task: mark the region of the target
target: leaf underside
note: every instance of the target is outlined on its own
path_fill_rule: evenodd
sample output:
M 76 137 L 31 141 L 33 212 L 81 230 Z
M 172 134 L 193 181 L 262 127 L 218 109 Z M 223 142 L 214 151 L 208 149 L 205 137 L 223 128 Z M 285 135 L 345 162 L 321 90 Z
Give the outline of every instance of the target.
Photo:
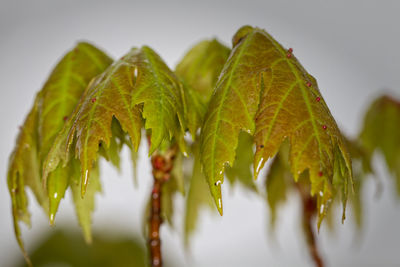
M 308 74 L 293 55 L 291 50 L 286 50 L 267 33 L 259 29 L 246 26 L 239 30 L 233 39 L 234 47 L 228 60 L 223 69 L 210 102 L 201 133 L 201 153 L 203 168 L 218 210 L 222 213 L 221 186 L 226 165 L 233 166 L 239 133 L 244 130 L 254 136 L 256 150 L 254 161 L 254 172 L 255 178 L 267 160 L 276 154 L 284 140 L 288 138 L 290 145 L 289 159 L 293 176 L 296 181 L 301 173 L 308 169 L 311 183 L 311 195 L 317 194 L 320 223 L 334 192 L 333 176 L 336 172 L 346 185 L 351 176 L 351 161 L 342 137 L 334 120 L 318 89 L 315 79 Z M 343 195 L 346 200 L 347 189 Z
M 58 132 L 62 129 L 68 117 L 74 108 L 86 86 L 93 77 L 103 71 L 112 61 L 108 56 L 98 49 L 87 43 L 80 43 L 64 56 L 54 69 L 41 91 L 37 94 L 34 105 L 23 125 L 13 153 L 10 159 L 8 182 L 12 200 L 15 231 L 19 245 L 24 251 L 18 223 L 21 220 L 29 224 L 29 214 L 27 208 L 27 201 L 24 187 L 28 186 L 33 192 L 36 198 L 50 218 L 52 224 L 54 221 L 54 216 L 60 201 L 64 195 L 70 179 L 73 179 L 72 170 L 76 166 L 60 167 L 48 176 L 45 183 L 47 192 L 42 188 L 42 165 Z

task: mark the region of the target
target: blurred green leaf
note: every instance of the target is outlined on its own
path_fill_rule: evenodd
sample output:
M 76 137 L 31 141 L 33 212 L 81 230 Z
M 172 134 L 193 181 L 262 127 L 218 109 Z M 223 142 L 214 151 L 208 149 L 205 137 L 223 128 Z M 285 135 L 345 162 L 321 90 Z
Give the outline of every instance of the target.
M 185 113 L 188 128 L 194 140 L 197 130 L 201 127 L 209 100 L 219 75 L 230 53 L 230 49 L 219 42 L 215 39 L 212 40 L 206 40 L 202 41 L 189 50 L 176 67 L 175 72 L 182 81 L 184 85 L 186 102 Z
M 79 173 L 79 163 L 77 159 L 72 159 L 69 164 L 75 166 L 74 170 L 75 174 L 70 178 L 70 185 L 72 193 L 73 200 L 75 205 L 75 209 L 86 242 L 91 244 L 92 240 L 91 226 L 92 222 L 92 211 L 94 210 L 95 196 L 96 193 L 101 191 L 101 186 L 99 174 L 99 166 L 94 166 L 90 179 L 89 186 L 84 198 L 81 197 Z
M 266 177 L 266 185 L 267 199 L 268 205 L 270 209 L 270 215 L 271 229 L 274 229 L 277 217 L 277 211 L 279 210 L 279 206 L 285 202 L 287 198 L 288 191 L 292 190 L 294 185 L 293 181 L 293 177 L 290 171 L 289 160 L 288 162 L 289 150 L 287 141 L 281 148 L 279 153 L 275 156 L 272 162 L 269 170 Z
M 111 267 L 115 266 L 122 267 L 139 267 L 146 266 L 146 250 L 142 243 L 137 240 L 129 238 L 118 239 L 95 235 L 92 245 L 86 244 L 78 233 L 70 231 L 61 232 L 57 231 L 38 244 L 30 256 L 32 260 L 33 265 L 37 267 L 53 266 L 94 267 Z M 21 263 L 16 266 L 25 266 L 25 264 Z
M 382 96 L 374 101 L 369 108 L 365 116 L 363 128 L 360 134 L 361 145 L 366 149 L 369 157 L 372 157 L 372 155 L 376 150 L 380 151 L 383 155 L 389 170 L 393 175 L 396 181 L 397 190 L 397 194 L 400 195 L 400 102 L 397 100 L 389 96 Z
M 232 185 L 237 181 L 247 188 L 254 192 L 257 192 L 257 188 L 254 182 L 254 177 L 251 171 L 251 167 L 253 163 L 253 137 L 245 132 L 241 132 L 238 139 L 238 143 L 235 154 L 235 160 L 233 166 L 231 167 L 228 166 L 226 170 L 226 176 Z
M 205 40 L 200 42 L 190 49 L 176 67 L 175 71 L 178 76 L 185 81 L 186 84 L 200 95 L 203 102 L 208 102 L 212 94 L 214 86 L 223 67 L 230 53 L 230 49 L 215 39 L 211 40 Z
M 189 180 L 189 186 L 188 193 L 186 198 L 186 202 L 184 222 L 184 242 L 187 247 L 189 244 L 189 240 L 190 236 L 196 228 L 198 222 L 199 214 L 201 210 L 204 206 L 212 207 L 213 203 L 212 200 L 212 196 L 210 195 L 206 180 L 204 175 L 201 171 L 200 152 L 198 143 L 192 144 L 193 166 L 192 174 Z

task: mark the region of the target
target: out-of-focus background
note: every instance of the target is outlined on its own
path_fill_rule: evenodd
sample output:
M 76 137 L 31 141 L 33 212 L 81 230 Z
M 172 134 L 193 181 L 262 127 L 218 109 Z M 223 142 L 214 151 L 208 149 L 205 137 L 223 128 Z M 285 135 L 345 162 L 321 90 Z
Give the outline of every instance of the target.
M 361 125 L 361 117 L 373 97 L 385 92 L 400 97 L 400 15 L 400 1 L 348 1 L 344 0 L 326 1 L 265 1 L 121 1 L 1 0 L 0 5 L 0 196 L 0 266 L 11 266 L 22 257 L 14 237 L 11 215 L 11 205 L 6 183 L 6 173 L 9 155 L 13 148 L 18 130 L 31 106 L 36 92 L 41 88 L 58 59 L 79 40 L 89 40 L 115 58 L 120 57 L 133 46 L 151 45 L 172 68 L 193 44 L 202 39 L 216 37 L 229 46 L 232 36 L 241 25 L 248 24 L 264 28 L 284 46 L 293 48 L 296 56 L 308 71 L 317 78 L 321 91 L 338 123 L 348 136 L 356 135 Z M 183 197 L 178 197 L 176 209 L 176 226 L 172 229 L 166 225 L 162 227 L 163 253 L 173 259 L 175 266 L 312 266 L 300 229 L 299 204 L 293 196 L 280 214 L 275 234 L 268 232 L 269 212 L 265 200 L 246 191 L 239 186 L 230 187 L 226 181 L 223 188 L 224 216 L 220 217 L 215 209 L 202 212 L 198 229 L 192 240 L 190 250 L 185 251 L 182 240 Z M 382 164 L 382 157 L 376 156 L 375 166 L 383 187 L 383 194 L 378 200 L 375 196 L 376 183 L 370 178 L 363 193 L 365 223 L 362 231 L 358 234 L 352 221 L 352 212 L 348 210 L 348 220 L 341 226 L 338 213 L 334 235 L 323 225 L 319 235 L 319 246 L 328 266 L 400 266 L 400 203 L 396 197 L 393 184 Z M 120 174 L 107 164 L 102 164 L 103 194 L 97 198 L 93 227 L 95 232 L 111 236 L 133 237 L 141 235 L 142 214 L 152 183 L 146 148 L 142 146 L 139 164 L 139 185 L 134 187 L 128 153 L 126 149 Z M 30 206 L 33 228 L 22 232 L 29 251 L 40 238 L 66 226 L 73 227 L 77 225 L 69 193 L 65 200 L 61 203 L 55 228 L 49 227 L 45 215 L 31 197 Z M 261 176 L 257 184 L 262 185 L 264 180 Z

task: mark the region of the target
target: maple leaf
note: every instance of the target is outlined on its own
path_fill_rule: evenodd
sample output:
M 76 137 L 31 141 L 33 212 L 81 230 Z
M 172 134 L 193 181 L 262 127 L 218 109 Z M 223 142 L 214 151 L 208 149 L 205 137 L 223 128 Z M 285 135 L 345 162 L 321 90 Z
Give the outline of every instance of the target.
M 222 215 L 221 183 L 222 184 L 226 165 L 233 166 L 240 130 L 254 135 L 256 150 L 254 161 L 254 173 L 256 177 L 267 160 L 275 155 L 285 139 L 289 139 L 290 147 L 289 155 L 291 171 L 296 181 L 300 174 L 307 170 L 311 181 L 311 195 L 317 195 L 318 202 L 319 224 L 324 216 L 334 191 L 333 177 L 336 172 L 345 184 L 352 177 L 351 160 L 341 134 L 325 102 L 320 93 L 315 79 L 307 73 L 294 56 L 291 49 L 286 50 L 266 32 L 257 28 L 247 26 L 240 28 L 233 39 L 233 49 L 218 79 L 203 125 L 201 135 L 201 153 L 203 168 L 218 210 Z
M 64 195 L 74 166 L 63 168 L 58 168 L 48 177 L 45 190 L 41 187 L 42 180 L 41 171 L 43 162 L 57 134 L 63 127 L 67 118 L 74 108 L 82 93 L 92 77 L 102 72 L 112 61 L 108 56 L 98 49 L 87 43 L 79 43 L 75 48 L 66 54 L 56 66 L 42 89 L 37 95 L 32 109 L 28 115 L 21 129 L 14 151 L 11 155 L 8 174 L 8 184 L 12 200 L 15 233 L 19 244 L 28 262 L 30 262 L 24 249 L 18 222 L 21 220 L 29 224 L 29 214 L 27 208 L 27 200 L 25 190 L 25 185 L 30 188 L 45 211 L 49 214 L 51 223 L 54 221 L 54 215 L 61 199 Z
M 114 117 L 118 122 L 121 128 L 130 138 L 132 149 L 137 150 L 139 145 L 143 126 L 150 131 L 150 154 L 174 136 L 183 152 L 185 148 L 183 140 L 184 131 L 183 104 L 183 95 L 182 86 L 174 74 L 161 59 L 151 48 L 145 46 L 140 49 L 134 48 L 126 55 L 114 63 L 104 72 L 95 78 L 85 92 L 63 131 L 59 134 L 45 162 L 44 170 L 45 176 L 55 170 L 61 159 L 66 166 L 68 164 L 70 147 L 74 147 L 74 153 L 79 158 L 81 165 L 81 195 L 85 194 L 90 174 L 93 164 L 97 159 L 100 143 L 109 151 L 113 134 L 111 125 Z

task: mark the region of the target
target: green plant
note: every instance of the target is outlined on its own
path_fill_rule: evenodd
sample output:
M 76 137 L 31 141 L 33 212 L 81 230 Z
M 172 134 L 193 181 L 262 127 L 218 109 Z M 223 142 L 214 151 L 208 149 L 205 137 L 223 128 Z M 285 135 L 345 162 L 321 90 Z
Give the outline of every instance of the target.
M 80 43 L 61 60 L 36 98 L 34 104 L 23 125 L 10 161 L 8 183 L 11 196 L 16 237 L 28 263 L 30 259 L 24 249 L 18 221 L 29 223 L 25 185 L 31 189 L 53 225 L 58 206 L 68 187 L 71 188 L 78 218 L 86 240 L 91 241 L 91 213 L 94 207 L 94 195 L 100 188 L 98 165 L 99 155 L 119 166 L 119 152 L 125 144 L 131 149 L 134 163 L 143 131 L 147 137 L 153 170 L 154 184 L 149 203 L 148 240 L 152 267 L 162 265 L 159 228 L 164 218 L 172 224 L 172 210 L 173 195 L 188 188 L 185 222 L 185 241 L 195 226 L 198 208 L 210 200 L 209 190 L 221 216 L 223 212 L 221 190 L 225 172 L 231 182 L 239 182 L 254 192 L 258 192 L 253 182 L 268 159 L 275 157 L 267 178 L 268 200 L 273 211 L 285 194 L 285 188 L 295 184 L 287 177 L 293 177 L 304 204 L 304 224 L 313 257 L 317 265 L 323 265 L 317 251 L 311 223 L 313 216 L 317 215 L 319 228 L 336 194 L 341 197 L 344 217 L 348 191 L 358 187 L 357 180 L 353 183 L 351 156 L 363 159 L 357 145 L 348 146 L 319 91 L 316 80 L 305 70 L 294 56 L 292 49 L 285 49 L 265 31 L 245 25 L 233 36 L 232 50 L 214 40 L 201 42 L 189 51 L 173 72 L 150 47 L 134 48 L 123 57 L 115 61 L 90 44 Z M 364 171 L 368 171 L 370 156 L 378 144 L 369 144 Z M 191 179 L 185 179 L 183 173 L 188 161 L 192 161 Z M 374 126 L 367 126 L 360 139 L 369 142 L 368 130 Z M 393 169 L 397 165 L 388 161 L 388 165 Z M 192 138 L 184 138 L 187 131 Z M 255 144 L 255 153 L 253 161 L 253 144 Z

